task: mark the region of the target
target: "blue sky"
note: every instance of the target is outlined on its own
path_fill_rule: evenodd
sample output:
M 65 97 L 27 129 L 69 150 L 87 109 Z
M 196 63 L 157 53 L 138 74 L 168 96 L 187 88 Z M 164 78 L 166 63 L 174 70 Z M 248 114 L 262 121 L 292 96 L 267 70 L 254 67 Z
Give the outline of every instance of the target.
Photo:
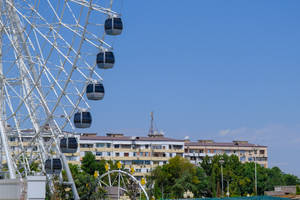
M 97 131 L 101 136 L 107 132 L 122 132 L 129 135 L 146 135 L 149 128 L 149 112 L 154 111 L 157 128 L 164 130 L 166 136 L 182 139 L 187 134 L 192 140 L 203 139 L 213 139 L 217 141 L 230 141 L 240 139 L 269 146 L 269 166 L 278 166 L 286 172 L 300 176 L 300 160 L 298 159 L 300 150 L 300 6 L 299 0 L 205 0 L 176 1 L 167 0 L 161 1 L 157 0 L 145 1 L 129 0 L 123 2 L 122 11 L 125 29 L 122 35 L 117 38 L 114 44 L 117 62 L 114 69 L 106 71 L 103 76 L 106 92 L 105 100 L 98 102 L 92 102 L 94 125 L 89 131 Z

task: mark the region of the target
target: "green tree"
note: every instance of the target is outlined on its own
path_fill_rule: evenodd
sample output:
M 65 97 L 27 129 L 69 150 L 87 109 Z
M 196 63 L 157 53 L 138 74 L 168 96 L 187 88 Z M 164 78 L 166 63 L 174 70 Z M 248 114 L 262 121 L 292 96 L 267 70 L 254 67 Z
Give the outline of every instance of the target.
M 298 177 L 290 174 L 284 174 L 283 177 L 285 185 L 296 185 L 300 184 L 300 181 Z
M 104 164 L 103 167 L 100 162 L 96 161 L 95 156 L 92 152 L 87 152 L 83 158 L 81 162 L 81 169 L 85 172 L 91 175 L 93 175 L 95 171 L 98 171 L 104 168 Z
M 154 191 L 154 195 L 158 198 L 162 197 L 164 193 L 164 198 L 168 197 L 173 198 L 179 198 L 183 197 L 183 193 L 188 190 L 195 192 L 197 191 L 197 186 L 200 182 L 197 176 L 197 170 L 196 166 L 190 163 L 187 159 L 177 156 L 169 160 L 169 163 L 162 166 L 157 167 L 151 174 L 153 180 L 155 180 Z

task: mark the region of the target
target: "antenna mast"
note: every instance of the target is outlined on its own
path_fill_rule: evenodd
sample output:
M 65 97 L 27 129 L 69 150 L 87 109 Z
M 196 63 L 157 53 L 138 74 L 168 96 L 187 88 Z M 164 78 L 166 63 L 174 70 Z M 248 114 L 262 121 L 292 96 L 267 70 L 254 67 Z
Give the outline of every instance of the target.
M 154 126 L 153 122 L 154 124 L 154 119 L 153 112 L 150 113 L 151 118 L 150 127 L 148 134 L 149 137 L 154 135 Z

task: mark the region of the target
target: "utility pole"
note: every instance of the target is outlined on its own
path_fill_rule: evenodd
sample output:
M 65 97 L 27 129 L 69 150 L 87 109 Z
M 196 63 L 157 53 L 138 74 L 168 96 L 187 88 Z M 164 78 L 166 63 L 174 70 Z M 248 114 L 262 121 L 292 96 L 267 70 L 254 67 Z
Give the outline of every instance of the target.
M 222 195 L 223 198 L 224 196 L 224 192 L 223 187 L 224 189 L 223 184 L 223 168 L 224 160 L 222 157 L 219 162 L 220 162 L 221 166 L 221 183 L 222 191 L 221 189 L 222 193 L 221 195 Z
M 255 169 L 255 193 L 257 197 L 257 164 L 256 160 L 257 148 L 255 147 L 254 151 L 255 157 L 254 155 Z

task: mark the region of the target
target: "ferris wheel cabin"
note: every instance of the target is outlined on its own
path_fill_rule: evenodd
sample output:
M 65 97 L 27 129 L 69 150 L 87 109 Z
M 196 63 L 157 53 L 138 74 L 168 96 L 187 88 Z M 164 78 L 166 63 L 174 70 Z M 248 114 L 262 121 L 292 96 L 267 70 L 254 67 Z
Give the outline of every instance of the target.
M 76 153 L 78 148 L 78 142 L 76 138 L 74 137 L 65 137 L 60 140 L 60 148 L 62 153 Z
M 91 126 L 92 120 L 91 113 L 87 111 L 80 111 L 76 113 L 75 112 L 74 119 L 74 126 L 77 128 L 89 128 Z
M 105 90 L 104 92 L 104 87 L 102 83 L 91 83 L 87 85 L 86 90 L 86 95 L 89 100 L 102 100 L 104 98 Z
M 48 174 L 60 174 L 60 173 L 62 170 L 62 163 L 60 159 L 58 158 L 50 158 L 46 160 L 45 165 L 45 172 Z
M 105 69 L 113 68 L 115 61 L 114 55 L 113 52 L 109 51 L 104 51 L 106 52 L 101 52 L 97 54 L 97 58 L 96 60 L 98 68 Z
M 105 28 L 105 33 L 109 35 L 120 35 L 122 32 L 123 28 L 123 24 L 121 18 L 117 17 L 110 17 L 105 20 L 104 30 Z

